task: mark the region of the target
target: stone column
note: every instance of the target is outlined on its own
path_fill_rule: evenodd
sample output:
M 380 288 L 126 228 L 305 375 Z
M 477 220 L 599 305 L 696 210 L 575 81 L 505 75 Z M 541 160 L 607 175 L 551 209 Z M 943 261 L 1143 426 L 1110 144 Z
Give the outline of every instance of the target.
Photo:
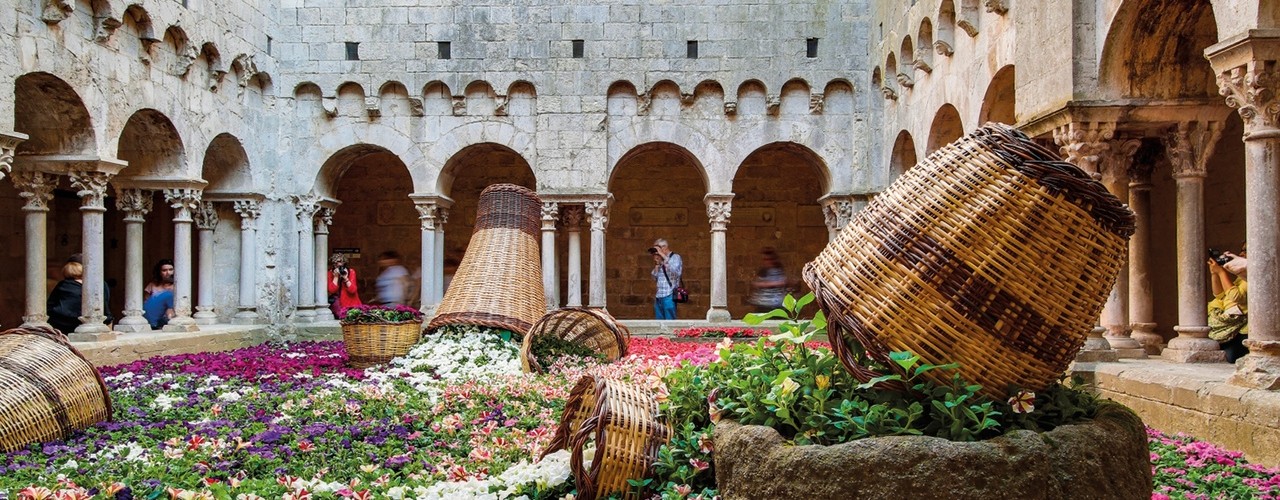
M 12 179 L 25 203 L 22 209 L 25 214 L 25 313 L 23 317 L 23 326 L 48 326 L 47 305 L 46 299 L 47 225 L 48 203 L 52 198 L 52 192 L 58 181 L 57 176 L 40 172 L 18 172 L 13 175 Z
M 571 307 L 578 307 L 582 306 L 581 285 L 581 252 L 580 229 L 584 214 L 583 206 L 574 206 L 566 207 L 563 214 L 563 223 L 568 233 L 567 277 L 566 306 Z
M 449 212 L 452 202 L 447 202 L 440 200 L 437 205 L 436 214 L 435 255 L 436 253 L 435 274 L 433 281 L 435 288 L 435 304 L 438 305 L 445 294 L 444 265 L 445 253 L 444 249 L 445 243 L 445 226 L 449 216 Z
M 233 324 L 254 324 L 258 322 L 260 317 L 257 312 L 256 275 L 256 221 L 261 214 L 260 202 L 253 200 L 234 201 L 233 208 L 241 218 L 240 240 L 239 301 L 239 310 L 233 319 Z
M 314 300 L 314 257 L 313 220 L 319 208 L 320 198 L 313 193 L 296 197 L 295 215 L 297 219 L 298 241 L 297 247 L 298 257 L 297 292 L 295 320 L 302 323 L 310 323 L 315 321 L 316 315 Z
M 144 276 L 148 275 L 143 261 L 144 224 L 146 214 L 153 209 L 153 191 L 138 189 L 117 189 L 116 207 L 123 212 L 126 231 L 126 263 L 124 316 L 116 325 L 115 330 L 125 332 L 142 332 L 151 330 L 149 322 L 143 315 Z
M 77 194 L 82 200 L 81 210 L 83 231 L 82 260 L 84 267 L 80 324 L 74 332 L 66 332 L 72 341 L 103 341 L 115 339 L 116 335 L 105 322 L 104 240 L 103 225 L 103 218 L 107 185 L 113 174 L 99 171 L 71 171 L 70 176 L 72 185 L 77 189 Z
M 828 230 L 829 241 L 833 241 L 838 234 L 852 218 L 853 214 L 862 207 L 856 207 L 852 197 L 843 195 L 828 195 L 819 199 L 823 212 L 825 224 Z M 864 201 L 861 206 L 866 206 Z
M 588 307 L 597 308 L 607 308 L 607 298 L 605 284 L 605 231 L 607 227 L 609 212 L 609 200 L 585 202 L 584 209 L 589 217 L 591 236 L 589 280 L 589 296 Z
M 315 321 L 331 321 L 336 319 L 332 312 L 327 306 L 328 301 L 327 276 L 329 253 L 329 226 L 331 226 L 335 209 L 331 207 L 320 207 L 314 220 L 314 267 L 313 272 L 315 311 Z
M 1260 32 L 1249 32 L 1248 36 L 1212 46 L 1205 51 L 1218 76 L 1219 89 L 1230 107 L 1237 108 L 1244 123 L 1247 242 L 1249 246 L 1248 261 L 1249 304 L 1249 338 L 1243 342 L 1250 349 L 1250 354 L 1236 361 L 1236 372 L 1228 381 L 1239 386 L 1272 390 L 1280 389 L 1280 302 L 1280 230 L 1275 223 L 1280 210 L 1280 82 L 1280 36 L 1265 36 Z
M 559 217 L 559 207 L 557 202 L 543 202 L 541 215 L 542 219 L 542 234 L 541 263 L 546 309 L 550 311 L 559 308 L 558 273 L 556 268 L 557 256 L 555 249 L 556 223 Z
M 428 317 L 432 316 L 439 303 L 441 297 L 437 295 L 437 289 L 435 281 L 437 275 L 436 268 L 440 266 L 440 258 L 437 257 L 435 240 L 436 234 L 437 211 L 436 204 L 431 201 L 415 201 L 415 208 L 419 213 L 421 237 L 421 244 L 420 251 L 421 255 L 420 282 L 420 310 Z
M 200 204 L 201 190 L 192 188 L 172 188 L 164 190 L 165 199 L 174 210 L 174 255 L 175 269 L 174 284 L 175 288 L 174 305 L 175 315 L 162 329 L 167 332 L 186 332 L 199 330 L 192 314 L 192 233 L 193 212 Z
M 1129 284 L 1128 263 L 1120 271 L 1101 313 L 1101 325 L 1107 330 L 1104 336 L 1119 358 L 1140 359 L 1148 357 L 1146 351 L 1141 343 L 1130 336 L 1128 304 Z M 1129 202 L 1129 182 L 1128 173 L 1133 162 L 1133 157 L 1142 142 L 1136 139 L 1111 141 L 1108 152 L 1103 156 L 1102 182 L 1106 188 L 1122 202 Z
M 1148 355 L 1159 355 L 1164 341 L 1163 337 L 1155 332 L 1157 326 L 1155 321 L 1152 289 L 1150 281 L 1150 201 L 1152 165 L 1133 163 L 1129 172 L 1129 205 L 1135 216 L 1135 231 L 1129 242 L 1129 265 L 1128 274 L 1129 318 L 1132 338 L 1142 344 Z
M 1165 359 L 1184 363 L 1225 361 L 1225 355 L 1217 342 L 1208 338 L 1207 314 L 1206 307 L 1208 299 L 1206 291 L 1208 277 L 1205 253 L 1203 183 L 1206 176 L 1206 164 L 1221 134 L 1221 122 L 1182 122 L 1165 139 L 1166 153 L 1171 163 L 1176 186 L 1177 220 L 1178 324 L 1174 327 L 1177 337 L 1170 340 L 1162 355 Z
M 214 261 L 213 257 L 214 247 L 213 234 L 219 221 L 215 206 L 212 202 L 201 202 L 193 213 L 194 220 L 197 230 L 197 241 L 199 246 L 197 271 L 199 284 L 196 296 L 197 301 L 196 312 L 193 317 L 198 325 L 214 325 L 217 321 L 214 303 Z
M 710 304 L 706 317 L 708 322 L 728 322 L 731 318 L 727 308 L 727 267 L 725 234 L 731 213 L 733 194 L 708 194 L 703 198 L 707 206 L 707 213 L 710 224 L 711 248 L 710 262 L 711 266 Z
M 11 171 L 16 151 L 17 145 L 29 138 L 26 134 L 15 132 L 0 132 L 0 180 L 3 180 L 7 174 Z
M 1115 124 L 1108 122 L 1072 122 L 1053 130 L 1054 141 L 1060 146 L 1060 152 L 1066 161 L 1076 165 L 1096 180 L 1101 179 L 1100 167 L 1103 155 L 1109 151 L 1110 147 L 1109 141 L 1114 137 Z M 1098 323 L 1088 334 L 1083 348 L 1076 358 L 1077 362 L 1094 362 L 1117 361 L 1118 355 L 1103 334 L 1107 331 Z

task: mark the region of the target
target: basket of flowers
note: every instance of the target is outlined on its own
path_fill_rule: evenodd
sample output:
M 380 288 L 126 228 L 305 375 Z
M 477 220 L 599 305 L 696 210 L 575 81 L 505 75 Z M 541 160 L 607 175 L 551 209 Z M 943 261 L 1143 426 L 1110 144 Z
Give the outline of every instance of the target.
M 543 372 L 561 356 L 574 356 L 598 359 L 604 361 L 614 361 L 626 355 L 630 336 L 629 330 L 606 311 L 596 308 L 567 307 L 546 314 L 523 336 L 520 354 L 524 371 L 532 373 Z
M 348 364 L 358 369 L 385 363 L 396 357 L 405 355 L 421 338 L 423 315 L 419 310 L 403 305 L 385 306 L 361 305 L 342 310 L 339 319 L 348 356 Z
M 97 369 L 58 332 L 50 327 L 21 327 L 0 332 L 0 451 L 8 452 L 20 449 L 29 444 L 61 438 L 76 430 L 81 430 L 111 418 L 112 408 L 107 388 Z

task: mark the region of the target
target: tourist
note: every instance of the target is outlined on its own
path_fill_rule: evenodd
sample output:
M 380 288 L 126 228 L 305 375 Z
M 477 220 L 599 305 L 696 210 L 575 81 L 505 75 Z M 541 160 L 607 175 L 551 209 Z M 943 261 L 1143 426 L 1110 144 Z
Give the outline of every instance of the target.
M 384 305 L 405 305 L 409 284 L 409 272 L 401 263 L 401 257 L 399 253 L 393 250 L 388 250 L 380 254 L 377 262 L 381 271 L 376 280 L 377 303 Z
M 656 284 L 654 308 L 655 318 L 660 320 L 676 318 L 676 304 L 674 294 L 678 284 L 682 283 L 683 266 L 681 257 L 671 251 L 666 240 L 659 238 L 648 250 L 654 261 L 654 267 L 651 272 Z
M 335 316 L 340 319 L 345 309 L 363 304 L 358 295 L 356 272 L 349 268 L 346 256 L 342 254 L 333 254 L 330 259 L 332 267 L 330 271 L 327 288 L 331 298 L 331 309 Z
M 1208 260 L 1214 297 L 1207 306 L 1208 315 L 1209 337 L 1219 342 L 1228 362 L 1233 364 L 1238 359 L 1248 354 L 1248 348 L 1242 343 L 1248 337 L 1247 272 L 1247 252 L 1243 248 L 1238 256 L 1229 252 L 1223 252 L 1220 258 L 1212 258 Z
M 752 283 L 752 293 L 748 301 L 756 307 L 758 312 L 768 312 L 782 307 L 787 290 L 787 278 L 777 252 L 772 247 L 767 247 L 761 250 L 762 265 Z
M 154 294 L 160 291 L 174 291 L 174 283 L 175 269 L 173 260 L 165 258 L 158 261 L 153 268 L 153 275 L 152 280 L 144 287 L 144 300 L 148 299 Z
M 174 296 L 175 292 L 172 290 L 161 290 L 146 299 L 143 306 L 144 315 L 153 330 L 161 330 L 175 314 L 174 305 Z
M 80 318 L 81 314 L 84 266 L 79 261 L 69 261 L 61 268 L 64 278 L 54 288 L 47 300 L 47 309 L 48 321 L 51 326 L 64 333 L 72 333 L 81 323 Z M 104 296 L 103 300 L 105 319 L 105 324 L 110 325 L 113 321 L 113 317 L 105 306 L 109 301 L 109 291 L 104 287 Z

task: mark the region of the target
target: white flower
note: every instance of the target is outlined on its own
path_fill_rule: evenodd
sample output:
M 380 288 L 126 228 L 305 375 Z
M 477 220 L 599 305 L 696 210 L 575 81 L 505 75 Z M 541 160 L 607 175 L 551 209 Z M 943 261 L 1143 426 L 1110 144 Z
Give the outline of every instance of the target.
M 72 459 L 65 463 L 62 467 L 64 469 L 76 469 L 80 466 L 76 460 Z
M 175 403 L 181 400 L 163 393 L 155 397 L 152 403 L 152 407 L 156 408 L 163 411 L 167 411 L 173 409 L 174 403 Z
M 217 398 L 218 400 L 226 402 L 233 402 L 241 400 L 241 395 L 236 392 L 227 392 L 220 394 Z

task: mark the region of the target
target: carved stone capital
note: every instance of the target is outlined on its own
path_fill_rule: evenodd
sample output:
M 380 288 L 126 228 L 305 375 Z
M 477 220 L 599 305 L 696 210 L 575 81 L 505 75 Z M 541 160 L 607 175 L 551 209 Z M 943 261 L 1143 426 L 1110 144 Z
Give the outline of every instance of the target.
M 1245 139 L 1248 140 L 1250 134 L 1263 130 L 1272 131 L 1280 127 L 1280 70 L 1275 62 L 1253 61 L 1244 66 L 1239 66 L 1220 73 L 1217 78 L 1220 94 L 1226 97 L 1227 105 L 1238 110 L 1245 124 Z
M 559 206 L 558 202 L 550 201 L 543 201 L 541 211 L 542 229 L 545 231 L 554 231 L 559 215 Z
M 77 188 L 77 194 L 82 200 L 81 211 L 105 211 L 105 199 L 108 183 L 114 174 L 95 171 L 73 171 L 69 174 L 73 187 Z
M 1101 169 L 1102 179 L 1105 184 L 1120 183 L 1127 185 L 1129 172 L 1133 164 L 1134 156 L 1141 144 L 1140 139 L 1119 139 L 1110 141 L 1107 151 L 1102 154 L 1102 160 Z
M 986 11 L 1000 15 L 1006 14 L 1008 10 L 1008 6 L 1006 0 L 984 0 L 984 6 Z
M 153 191 L 135 188 L 116 188 L 116 205 L 117 209 L 125 213 L 124 220 L 128 222 L 145 222 L 145 215 L 153 209 Z
M 852 199 L 848 197 L 836 197 L 827 197 L 821 200 L 825 225 L 831 230 L 837 231 L 845 227 L 852 218 L 854 213 L 854 205 Z
M 419 214 L 420 226 L 421 230 L 426 231 L 434 231 L 436 228 L 438 208 L 436 202 L 416 202 L 414 206 Z
M 574 232 L 578 231 L 584 219 L 584 207 L 576 205 L 566 206 L 562 212 L 563 216 L 562 223 L 569 231 Z
M 1100 178 L 1100 163 L 1103 155 L 1108 152 L 1111 140 L 1114 136 L 1116 124 L 1112 122 L 1071 122 L 1053 129 L 1054 142 L 1060 147 L 1060 153 L 1066 161 L 1080 168 L 1096 179 Z
M 1175 179 L 1184 178 L 1204 178 L 1207 174 L 1207 161 L 1212 155 L 1222 132 L 1223 122 L 1181 122 L 1163 138 L 1167 157 L 1172 167 L 1172 174 Z
M 255 229 L 256 221 L 261 216 L 261 203 L 255 200 L 238 200 L 233 202 L 233 208 L 237 214 L 241 216 L 241 226 L 242 230 L 250 230 Z
M 170 188 L 163 191 L 165 199 L 175 211 L 173 220 L 176 222 L 191 222 L 194 212 L 200 205 L 202 190 L 193 188 Z
M 19 144 L 28 138 L 25 134 L 9 133 L 0 133 L 0 180 L 2 180 L 8 173 L 12 171 L 12 166 L 18 144 Z
M 707 215 L 712 231 L 723 231 L 727 230 L 727 225 L 731 217 L 733 194 L 708 194 L 703 198 L 707 208 Z
M 934 49 L 937 54 L 945 57 L 951 57 L 954 53 L 954 49 L 950 43 L 944 40 L 935 40 L 933 44 Z
M 603 231 L 607 228 L 609 213 L 609 201 L 589 201 L 584 204 L 584 211 L 588 214 L 590 223 L 591 231 Z
M 335 208 L 327 206 L 321 206 L 317 211 L 314 220 L 316 234 L 328 234 L 328 228 L 333 224 L 333 220 L 336 210 Z
M 48 202 L 53 198 L 52 191 L 56 187 L 58 179 L 56 175 L 32 171 L 34 172 L 19 172 L 12 175 L 12 180 L 19 192 L 19 196 L 26 200 L 23 211 L 49 211 Z
M 437 209 L 437 230 L 443 231 L 443 226 L 447 224 L 450 213 L 450 207 L 441 205 Z
M 214 230 L 219 222 L 219 218 L 217 214 L 216 208 L 212 202 L 200 202 L 197 206 L 193 214 L 194 223 L 199 230 Z
M 321 198 L 313 192 L 308 194 L 295 196 L 295 214 L 299 222 L 305 222 L 309 227 L 313 218 L 320 207 Z
M 1144 190 L 1148 190 L 1152 189 L 1151 176 L 1155 166 L 1153 163 L 1144 161 L 1133 161 L 1130 165 L 1127 175 L 1129 179 L 1129 187 L 1131 191 Z

